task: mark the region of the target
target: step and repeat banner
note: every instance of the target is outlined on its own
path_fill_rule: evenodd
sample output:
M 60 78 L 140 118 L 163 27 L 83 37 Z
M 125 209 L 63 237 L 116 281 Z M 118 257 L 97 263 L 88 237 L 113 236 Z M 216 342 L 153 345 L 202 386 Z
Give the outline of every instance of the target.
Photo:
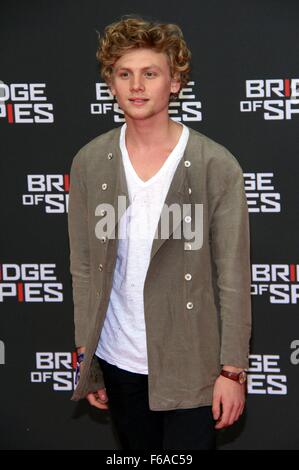
M 67 226 L 69 175 L 72 158 L 81 147 L 96 136 L 124 122 L 122 113 L 100 76 L 95 56 L 98 32 L 125 14 L 140 14 L 149 19 L 180 24 L 192 54 L 192 72 L 190 81 L 169 109 L 170 116 L 203 133 L 227 147 L 236 157 L 242 166 L 250 216 L 251 240 L 253 326 L 246 412 L 236 424 L 218 433 L 218 449 L 299 449 L 299 262 L 298 243 L 299 233 L 298 160 L 299 122 L 298 1 L 206 1 L 202 0 L 142 3 L 138 1 L 12 1 L 1 4 L 0 117 L 1 177 L 0 341 L 0 448 L 8 449 L 120 449 L 119 444 L 108 413 L 91 408 L 86 401 L 71 402 L 75 367 L 73 311 Z

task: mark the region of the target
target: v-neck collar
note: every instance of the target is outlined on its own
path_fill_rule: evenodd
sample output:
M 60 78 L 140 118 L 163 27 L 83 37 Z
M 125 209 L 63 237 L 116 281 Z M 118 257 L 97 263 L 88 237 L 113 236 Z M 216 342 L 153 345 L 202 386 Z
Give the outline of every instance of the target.
M 181 134 L 177 143 L 164 162 L 158 171 L 152 177 L 145 181 L 140 178 L 133 166 L 129 156 L 125 141 L 125 136 L 127 125 L 128 124 L 124 123 L 120 131 L 120 139 L 119 143 L 122 156 L 124 162 L 124 166 L 126 167 L 137 184 L 142 187 L 146 187 L 152 184 L 163 175 L 175 157 L 181 146 L 182 148 L 187 132 L 188 134 L 188 129 L 183 123 L 178 123 L 182 125 L 182 129 Z

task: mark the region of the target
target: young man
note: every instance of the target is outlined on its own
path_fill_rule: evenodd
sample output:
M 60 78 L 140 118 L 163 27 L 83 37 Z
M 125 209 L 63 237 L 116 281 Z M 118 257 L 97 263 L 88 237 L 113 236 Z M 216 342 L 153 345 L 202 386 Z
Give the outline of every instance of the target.
M 80 359 L 80 379 L 72 398 L 76 400 L 86 398 L 91 405 L 103 410 L 109 409 L 123 447 L 129 449 L 215 449 L 215 431 L 232 425 L 244 411 L 248 360 L 251 323 L 249 236 L 248 212 L 241 167 L 235 158 L 226 148 L 191 128 L 169 118 L 168 104 L 188 82 L 191 56 L 178 25 L 151 23 L 141 18 L 131 17 L 109 25 L 100 41 L 97 56 L 102 65 L 101 73 L 124 113 L 125 124 L 97 137 L 80 149 L 72 162 L 69 204 L 70 269 L 72 274 L 75 317 L 76 346 Z M 178 216 L 172 227 L 169 218 L 168 235 L 163 237 L 158 230 L 164 222 L 165 207 L 174 207 Z M 121 196 L 126 202 L 126 208 L 112 221 L 110 208 L 118 209 Z M 190 242 L 191 227 L 194 238 L 201 236 L 201 243 Z

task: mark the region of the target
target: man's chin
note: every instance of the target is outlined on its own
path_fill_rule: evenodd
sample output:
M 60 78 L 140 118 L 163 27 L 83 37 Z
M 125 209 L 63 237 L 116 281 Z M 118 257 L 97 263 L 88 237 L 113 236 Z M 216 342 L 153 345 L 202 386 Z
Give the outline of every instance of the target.
M 127 117 L 130 119 L 138 120 L 142 120 L 150 118 L 154 116 L 156 114 L 153 112 L 145 111 L 139 112 L 139 110 L 136 110 L 136 112 L 129 111 L 124 111 L 125 117 L 125 118 Z

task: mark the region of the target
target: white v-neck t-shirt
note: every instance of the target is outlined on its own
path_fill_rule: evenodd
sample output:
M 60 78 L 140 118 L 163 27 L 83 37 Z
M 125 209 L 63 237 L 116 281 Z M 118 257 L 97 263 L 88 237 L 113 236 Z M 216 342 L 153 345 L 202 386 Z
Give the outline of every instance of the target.
M 143 181 L 137 174 L 130 160 L 125 142 L 126 122 L 121 129 L 119 142 L 124 166 L 128 189 L 130 204 L 126 211 L 122 216 L 119 223 L 120 236 L 118 242 L 117 256 L 110 299 L 103 327 L 96 351 L 96 355 L 111 364 L 129 371 L 144 374 L 148 374 L 147 349 L 144 310 L 143 288 L 149 264 L 152 245 L 158 223 L 168 190 L 179 162 L 183 155 L 189 136 L 189 128 L 182 123 L 182 132 L 178 142 L 157 173 L 147 181 Z

